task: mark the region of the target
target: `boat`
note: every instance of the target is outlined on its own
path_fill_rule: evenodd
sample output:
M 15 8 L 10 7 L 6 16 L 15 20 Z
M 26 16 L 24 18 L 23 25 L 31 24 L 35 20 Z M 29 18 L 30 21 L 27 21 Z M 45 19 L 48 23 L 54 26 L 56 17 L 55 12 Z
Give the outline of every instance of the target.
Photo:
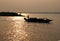
M 44 23 L 50 23 L 51 20 L 52 22 L 52 20 L 45 18 L 29 18 L 29 15 L 28 18 L 24 18 L 25 21 L 29 22 L 33 22 Z

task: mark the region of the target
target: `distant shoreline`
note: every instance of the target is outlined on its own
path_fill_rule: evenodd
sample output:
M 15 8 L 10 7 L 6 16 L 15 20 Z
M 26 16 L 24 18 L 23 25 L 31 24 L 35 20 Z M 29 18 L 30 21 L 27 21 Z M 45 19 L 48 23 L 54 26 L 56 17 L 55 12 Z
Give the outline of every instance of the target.
M 22 13 L 30 14 L 28 13 L 33 14 L 60 14 L 60 12 L 0 12 L 0 16 L 11 16 L 9 15 L 14 16 L 22 16 L 17 14 L 19 13 L 24 14 Z
M 60 14 L 60 12 L 21 12 L 24 13 L 30 13 L 37 14 L 35 13 L 42 14 Z
M 0 16 L 24 16 L 15 12 L 0 12 Z

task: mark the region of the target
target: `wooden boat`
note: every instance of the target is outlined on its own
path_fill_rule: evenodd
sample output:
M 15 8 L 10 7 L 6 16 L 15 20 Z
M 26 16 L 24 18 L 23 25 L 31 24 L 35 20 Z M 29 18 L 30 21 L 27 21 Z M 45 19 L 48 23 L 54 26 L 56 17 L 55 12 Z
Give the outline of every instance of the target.
M 41 19 L 33 18 L 24 18 L 25 21 L 30 22 L 34 22 L 45 23 L 51 23 L 49 22 L 53 20 L 47 19 L 43 19 L 39 18 Z
M 34 22 L 45 23 L 51 23 L 49 22 L 53 20 L 48 19 L 40 18 L 29 18 L 29 15 L 28 18 L 24 18 L 25 21 L 30 22 Z

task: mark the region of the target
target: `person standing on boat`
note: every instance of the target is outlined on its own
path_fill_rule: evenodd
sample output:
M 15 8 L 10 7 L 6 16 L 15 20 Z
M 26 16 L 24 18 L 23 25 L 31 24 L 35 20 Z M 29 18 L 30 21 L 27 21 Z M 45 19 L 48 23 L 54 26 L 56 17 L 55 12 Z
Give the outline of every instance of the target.
M 29 20 L 29 15 L 27 17 Z

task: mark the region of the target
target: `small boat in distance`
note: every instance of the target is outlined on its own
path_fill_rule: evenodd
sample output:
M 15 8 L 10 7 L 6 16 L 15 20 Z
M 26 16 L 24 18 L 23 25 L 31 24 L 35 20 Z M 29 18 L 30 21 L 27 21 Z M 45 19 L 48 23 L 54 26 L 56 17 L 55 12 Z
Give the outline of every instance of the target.
M 33 22 L 44 23 L 51 23 L 49 22 L 53 20 L 48 19 L 40 18 L 29 18 L 29 16 L 26 16 L 28 17 L 23 19 L 28 22 Z

